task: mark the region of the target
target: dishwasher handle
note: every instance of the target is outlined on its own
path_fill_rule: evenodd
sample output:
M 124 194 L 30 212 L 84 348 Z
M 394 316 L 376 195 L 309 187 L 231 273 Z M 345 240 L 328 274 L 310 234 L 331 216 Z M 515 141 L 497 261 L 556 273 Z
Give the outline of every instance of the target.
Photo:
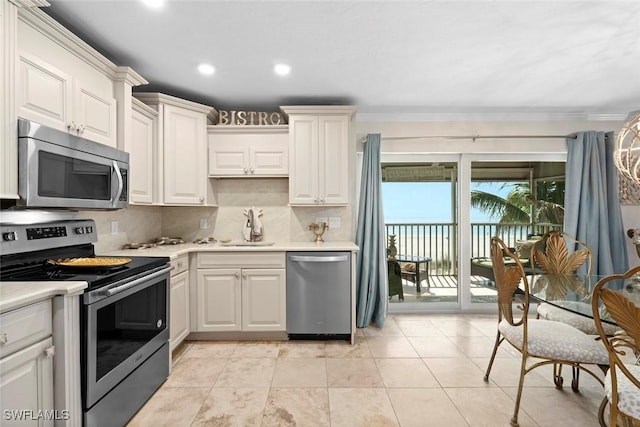
M 348 255 L 336 256 L 304 256 L 292 255 L 288 257 L 290 261 L 299 262 L 337 262 L 348 261 Z

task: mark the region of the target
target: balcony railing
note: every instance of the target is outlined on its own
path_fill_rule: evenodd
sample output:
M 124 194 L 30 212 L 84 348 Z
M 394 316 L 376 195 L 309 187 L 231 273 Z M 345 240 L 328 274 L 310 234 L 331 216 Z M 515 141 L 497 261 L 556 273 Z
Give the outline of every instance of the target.
M 429 270 L 430 275 L 457 275 L 457 246 L 458 226 L 454 223 L 433 223 L 429 224 L 405 223 L 387 223 L 385 227 L 387 243 L 389 235 L 396 235 L 396 246 L 399 254 L 430 257 Z M 531 234 L 543 234 L 553 229 L 562 229 L 562 225 L 554 224 L 531 224 L 513 223 L 509 224 L 487 223 L 471 223 L 471 257 L 489 257 L 489 245 L 491 236 L 499 236 L 509 247 L 515 247 L 516 240 L 526 240 Z

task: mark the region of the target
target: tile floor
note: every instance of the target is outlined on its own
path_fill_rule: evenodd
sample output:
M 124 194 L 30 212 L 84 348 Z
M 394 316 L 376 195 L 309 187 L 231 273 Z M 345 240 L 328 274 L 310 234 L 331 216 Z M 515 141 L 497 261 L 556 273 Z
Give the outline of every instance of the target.
M 188 426 L 328 426 L 334 427 L 419 426 L 509 426 L 517 390 L 518 354 L 505 343 L 500 349 L 488 384 L 483 378 L 495 337 L 496 317 L 487 315 L 457 315 L 426 314 L 422 315 L 391 315 L 382 330 L 374 327 L 358 330 L 356 344 L 352 346 L 339 341 L 247 342 L 190 341 L 186 343 L 175 357 L 171 376 L 129 423 L 129 427 Z M 565 388 L 558 391 L 553 384 L 551 367 L 542 367 L 526 376 L 519 421 L 521 426 L 598 426 L 596 414 L 603 392 L 599 383 L 584 373 L 580 378 L 580 393 L 571 392 L 569 372 L 565 373 Z

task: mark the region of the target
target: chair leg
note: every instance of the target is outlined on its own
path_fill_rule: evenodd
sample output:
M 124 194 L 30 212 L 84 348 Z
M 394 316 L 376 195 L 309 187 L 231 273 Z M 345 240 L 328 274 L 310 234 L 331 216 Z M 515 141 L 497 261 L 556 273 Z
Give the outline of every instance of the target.
M 605 419 L 605 410 L 608 402 L 608 398 L 605 396 L 602 401 L 599 407 L 598 412 L 598 417 L 599 425 L 602 427 L 607 427 Z
M 524 378 L 526 374 L 526 361 L 527 357 L 523 353 L 520 371 L 520 375 L 518 389 L 516 398 L 514 411 L 512 419 L 510 421 L 510 425 L 513 427 L 519 427 L 518 419 L 518 415 L 522 392 L 523 390 Z
M 574 392 L 578 392 L 579 390 L 579 380 L 580 370 L 577 366 L 572 366 L 572 372 L 573 376 L 572 380 L 571 387 Z
M 501 338 L 501 335 L 499 331 L 497 333 L 495 342 L 491 357 L 484 377 L 484 382 L 488 382 L 489 377 L 492 366 L 493 365 L 498 348 L 502 342 L 504 338 Z
M 562 389 L 563 387 L 563 378 L 561 374 L 562 372 L 562 364 L 560 363 L 555 363 L 553 364 L 554 374 L 554 385 L 555 383 L 557 389 Z

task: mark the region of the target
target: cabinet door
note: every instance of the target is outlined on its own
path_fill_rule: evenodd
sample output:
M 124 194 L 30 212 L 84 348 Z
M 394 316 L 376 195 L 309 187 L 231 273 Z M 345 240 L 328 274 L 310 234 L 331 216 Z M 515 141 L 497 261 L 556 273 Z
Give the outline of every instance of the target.
M 284 269 L 242 269 L 242 330 L 247 331 L 286 331 L 286 282 Z
M 170 317 L 169 321 L 170 335 L 170 349 L 173 350 L 183 341 L 190 332 L 189 325 L 189 280 L 188 271 L 186 271 L 171 277 L 170 306 Z
M 206 127 L 206 115 L 170 105 L 164 105 L 164 204 L 191 205 L 203 205 L 205 200 L 206 170 Z
M 249 148 L 235 145 L 216 143 L 209 143 L 209 176 L 241 176 L 249 174 Z
M 319 132 L 318 173 L 319 199 L 321 204 L 349 204 L 348 196 L 349 184 L 349 118 L 345 116 L 329 116 L 319 116 Z
M 290 135 L 289 154 L 290 158 L 289 181 L 289 193 L 290 203 L 296 205 L 304 205 L 315 204 L 319 202 L 318 185 L 318 120 L 316 116 L 295 115 L 297 116 L 290 116 Z
M 221 331 L 241 331 L 241 281 L 239 269 L 207 269 L 197 271 L 197 294 L 195 300 L 197 325 L 196 323 L 194 332 Z
M 83 85 L 82 81 L 76 80 L 74 82 L 75 101 L 74 112 L 74 119 L 77 126 L 77 130 L 75 134 L 99 143 L 115 147 L 117 146 L 116 127 L 116 100 L 112 97 L 105 97 L 99 95 L 88 87 Z
M 70 127 L 75 126 L 73 115 L 71 110 L 73 89 L 71 76 L 43 61 L 26 53 L 21 53 L 19 58 L 17 84 L 18 115 L 23 118 L 32 120 L 44 125 L 63 131 L 69 131 Z
M 150 204 L 154 202 L 154 162 L 156 158 L 155 153 L 157 140 L 156 131 L 156 123 L 154 119 L 134 110 L 132 114 L 130 142 L 125 147 L 125 151 L 129 152 L 130 156 L 130 175 L 129 179 L 130 199 L 131 203 Z
M 287 176 L 289 172 L 288 165 L 288 151 L 287 147 L 252 147 L 249 154 L 250 160 L 249 175 L 271 176 Z
M 53 398 L 53 354 L 47 355 L 46 350 L 52 347 L 52 337 L 39 342 L 0 360 L 0 399 L 3 411 L 2 426 L 54 426 L 53 420 L 36 419 L 39 411 L 48 411 L 52 414 L 54 405 Z M 8 414 L 15 414 L 7 420 L 7 411 L 16 411 Z M 20 414 L 26 418 L 19 419 Z

